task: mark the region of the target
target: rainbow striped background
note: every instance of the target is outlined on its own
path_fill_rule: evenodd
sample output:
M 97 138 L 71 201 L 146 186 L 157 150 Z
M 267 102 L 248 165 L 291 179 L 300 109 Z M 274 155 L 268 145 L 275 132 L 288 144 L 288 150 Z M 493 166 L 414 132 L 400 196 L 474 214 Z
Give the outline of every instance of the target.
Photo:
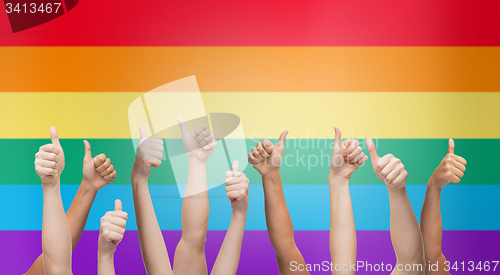
M 285 129 L 290 131 L 286 152 L 295 165 L 282 168 L 285 195 L 296 232 L 296 241 L 308 264 L 328 261 L 329 200 L 327 179 L 328 163 L 321 163 L 321 156 L 330 154 L 334 126 L 339 126 L 345 138 L 377 137 L 380 156 L 390 152 L 402 159 L 409 173 L 408 192 L 416 217 L 420 216 L 427 180 L 446 152 L 448 137 L 456 138 L 456 153 L 468 160 L 467 170 L 461 183 L 444 188 L 442 196 L 443 228 L 443 251 L 450 261 L 500 261 L 499 179 L 497 175 L 500 151 L 500 33 L 499 2 L 494 0 L 348 1 L 329 0 L 177 1 L 106 1 L 86 0 L 79 3 L 70 13 L 41 26 L 15 34 L 11 33 L 6 13 L 0 13 L 0 170 L 0 264 L 3 274 L 22 274 L 41 252 L 42 195 L 39 180 L 33 168 L 33 157 L 39 146 L 49 142 L 48 128 L 57 125 L 66 155 L 62 192 L 65 208 L 69 206 L 81 180 L 81 163 L 84 152 L 83 139 L 89 139 L 94 154 L 104 152 L 111 158 L 118 172 L 117 180 L 100 191 L 92 208 L 85 231 L 73 255 L 74 274 L 95 274 L 99 218 L 112 207 L 115 198 L 121 198 L 129 215 L 128 230 L 115 256 L 117 274 L 145 274 L 137 237 L 130 178 L 134 154 L 129 131 L 127 111 L 129 104 L 143 93 L 168 82 L 195 74 L 208 112 L 236 113 L 242 120 L 249 150 L 259 139 L 276 137 Z M 351 191 L 358 238 L 358 261 L 395 263 L 389 234 L 389 204 L 386 190 L 367 163 L 351 179 Z M 277 274 L 274 252 L 267 236 L 261 180 L 250 166 L 245 172 L 251 179 L 249 214 L 238 274 Z M 165 179 L 174 179 L 168 161 L 154 172 L 150 182 L 156 211 L 171 256 L 180 237 L 180 200 L 174 181 L 164 185 Z M 209 232 L 207 238 L 207 258 L 209 266 L 213 264 L 230 220 L 230 208 L 223 187 L 211 190 Z

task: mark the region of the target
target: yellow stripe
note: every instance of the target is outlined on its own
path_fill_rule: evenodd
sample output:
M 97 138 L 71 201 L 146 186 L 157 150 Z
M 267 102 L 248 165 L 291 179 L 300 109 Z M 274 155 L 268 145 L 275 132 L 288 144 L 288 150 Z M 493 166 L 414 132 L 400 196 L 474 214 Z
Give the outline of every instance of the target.
M 202 93 L 207 113 L 220 112 L 233 113 L 241 117 L 246 138 L 278 137 L 282 130 L 290 130 L 289 137 L 306 138 L 334 137 L 333 127 L 338 126 L 342 131 L 344 137 L 413 138 L 500 138 L 500 107 L 500 93 L 415 93 L 369 92 L 363 93 L 315 92 L 277 92 L 273 93 L 251 92 L 230 93 L 224 92 Z M 62 138 L 130 138 L 128 119 L 128 105 L 143 93 L 95 92 L 45 92 L 15 93 L 0 93 L 0 138 L 49 138 L 49 126 L 56 125 Z
M 431 91 L 471 91 L 500 91 L 500 79 L 498 75 L 500 60 L 500 47 L 0 47 L 0 77 L 0 91 L 121 91 L 144 92 L 174 80 L 191 75 L 196 75 L 201 91 L 262 91 L 300 91 Z

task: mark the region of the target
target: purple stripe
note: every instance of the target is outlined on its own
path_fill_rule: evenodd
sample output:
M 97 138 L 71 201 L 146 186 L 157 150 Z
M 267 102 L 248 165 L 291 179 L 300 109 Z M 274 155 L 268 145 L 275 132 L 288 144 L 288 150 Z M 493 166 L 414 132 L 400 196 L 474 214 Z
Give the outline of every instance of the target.
M 444 231 L 443 236 L 443 251 L 449 261 L 496 261 L 500 260 L 500 231 Z M 3 274 L 21 274 L 27 271 L 31 264 L 41 252 L 41 231 L 0 231 L 0 266 Z M 278 274 L 274 253 L 266 231 L 246 231 L 238 274 Z M 394 264 L 395 258 L 390 239 L 389 231 L 358 231 L 358 261 L 367 261 L 372 264 L 384 262 L 384 264 Z M 115 256 L 116 274 L 145 274 L 145 270 L 143 265 L 136 231 L 128 231 L 119 246 Z M 295 236 L 297 245 L 301 251 L 307 263 L 314 264 L 329 260 L 329 231 L 296 231 Z M 85 231 L 73 255 L 73 266 L 74 274 L 96 274 L 97 257 L 96 256 L 98 231 Z M 209 268 L 213 265 L 226 231 L 208 231 L 206 251 Z M 169 253 L 172 261 L 176 245 L 181 235 L 181 231 L 163 231 Z M 312 274 L 327 274 L 327 272 L 312 272 Z M 453 274 L 459 274 L 467 272 L 453 272 Z M 356 274 L 367 274 L 362 271 Z M 496 270 L 500 271 L 500 264 Z

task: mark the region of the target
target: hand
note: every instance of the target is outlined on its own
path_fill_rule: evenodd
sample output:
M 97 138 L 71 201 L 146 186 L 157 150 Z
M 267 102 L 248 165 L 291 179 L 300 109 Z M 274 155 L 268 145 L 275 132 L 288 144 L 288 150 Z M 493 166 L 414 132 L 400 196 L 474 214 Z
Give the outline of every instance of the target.
M 359 145 L 359 141 L 357 140 L 351 139 L 341 142 L 341 133 L 339 129 L 335 126 L 335 138 L 334 147 L 332 155 L 331 165 L 330 170 L 330 178 L 337 177 L 349 180 L 354 171 L 360 167 L 368 158 L 363 152 L 362 148 Z
M 59 183 L 60 175 L 64 168 L 64 154 L 61 145 L 60 145 L 57 131 L 55 127 L 50 127 L 50 136 L 53 144 L 48 144 L 40 147 L 38 152 L 35 156 L 35 168 L 36 172 L 40 178 L 43 186 L 53 186 Z
M 384 155 L 381 159 L 377 154 L 376 149 L 372 139 L 367 139 L 366 143 L 369 151 L 373 168 L 375 173 L 380 180 L 384 182 L 389 189 L 396 190 L 404 188 L 405 184 L 408 174 L 405 168 L 400 159 L 391 154 Z
M 429 182 L 433 187 L 441 188 L 447 185 L 451 182 L 456 183 L 460 183 L 460 178 L 464 176 L 464 171 L 466 170 L 465 166 L 467 163 L 465 159 L 461 157 L 454 154 L 454 149 L 455 145 L 453 139 L 449 139 L 448 153 L 447 154 L 431 176 Z
M 282 157 L 284 152 L 284 145 L 285 141 L 288 131 L 284 131 L 280 136 L 278 142 L 275 147 L 273 143 L 266 139 L 262 142 L 259 142 L 255 148 L 248 154 L 248 161 L 261 175 L 263 177 L 274 172 L 278 171 L 282 161 Z
M 185 149 L 189 156 L 201 161 L 206 162 L 215 149 L 217 144 L 217 142 L 209 129 L 206 129 L 205 125 L 201 124 L 194 132 L 190 133 L 187 128 L 183 119 L 179 116 L 178 122 L 181 129 L 182 138 Z
M 59 175 L 61 174 L 64 169 L 65 165 L 65 158 L 63 150 L 60 144 L 57 130 L 54 126 L 50 128 L 50 135 L 53 146 L 54 145 L 60 148 L 60 152 L 58 155 L 60 160 L 59 165 Z
M 137 149 L 136 158 L 134 165 L 134 169 L 132 175 L 135 176 L 145 177 L 145 178 L 149 177 L 150 171 L 150 167 L 157 168 L 161 165 L 161 160 L 163 156 L 163 149 L 164 151 L 163 141 L 160 139 L 148 138 L 148 135 L 146 131 L 143 127 L 139 127 L 140 134 L 141 140 Z
M 231 201 L 231 206 L 233 211 L 240 212 L 246 212 L 248 204 L 248 198 L 249 180 L 244 173 L 238 172 L 239 162 L 234 160 L 231 171 L 226 172 L 226 190 L 228 199 Z
M 106 158 L 106 154 L 101 154 L 92 159 L 90 143 L 84 139 L 85 149 L 85 154 L 83 162 L 83 175 L 84 181 L 88 183 L 96 192 L 101 188 L 107 185 L 116 179 L 116 172 L 113 165 L 111 163 L 109 158 Z
M 98 245 L 98 250 L 100 255 L 110 254 L 114 253 L 118 244 L 122 239 L 125 232 L 126 223 L 128 215 L 127 213 L 122 211 L 122 203 L 118 198 L 115 202 L 115 211 L 109 211 L 101 218 L 100 223 L 100 229 Z

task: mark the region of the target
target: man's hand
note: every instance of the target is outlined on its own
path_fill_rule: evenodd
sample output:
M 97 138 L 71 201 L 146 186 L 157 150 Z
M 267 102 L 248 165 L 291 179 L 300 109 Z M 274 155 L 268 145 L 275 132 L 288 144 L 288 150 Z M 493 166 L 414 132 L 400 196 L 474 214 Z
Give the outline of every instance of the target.
M 386 184 L 388 188 L 392 190 L 396 190 L 404 188 L 405 184 L 408 174 L 405 168 L 400 159 L 391 154 L 384 155 L 381 159 L 377 154 L 376 149 L 372 139 L 367 139 L 366 143 L 370 154 L 373 169 L 378 178 Z
M 360 167 L 368 158 L 363 152 L 362 148 L 359 145 L 359 141 L 357 140 L 351 139 L 341 142 L 341 133 L 339 129 L 335 126 L 335 138 L 330 170 L 330 179 L 337 177 L 344 179 L 349 180 L 354 171 Z
M 278 142 L 275 147 L 273 143 L 266 139 L 265 138 L 263 142 L 259 142 L 255 148 L 248 154 L 248 161 L 263 177 L 272 173 L 278 171 L 281 164 L 284 151 L 284 145 L 285 141 L 288 131 L 284 131 L 280 136 Z
M 249 180 L 244 173 L 238 172 L 239 162 L 234 160 L 231 171 L 226 172 L 226 190 L 228 199 L 231 201 L 231 206 L 234 211 L 242 213 L 246 213 L 247 208 L 248 204 L 248 198 Z
M 206 129 L 205 125 L 200 124 L 194 132 L 190 133 L 187 128 L 184 121 L 181 117 L 178 117 L 178 121 L 181 131 L 183 143 L 186 150 L 190 158 L 192 157 L 203 162 L 206 162 L 215 149 L 217 144 L 217 142 L 209 129 Z
M 141 140 L 137 149 L 136 158 L 134 165 L 134 169 L 132 175 L 133 177 L 138 176 L 142 178 L 148 178 L 150 173 L 150 167 L 157 168 L 161 165 L 161 160 L 163 156 L 163 152 L 164 148 L 163 144 L 163 140 L 159 139 L 152 138 L 148 138 L 148 135 L 146 131 L 143 127 L 139 127 L 140 134 Z
M 106 158 L 106 154 L 101 154 L 92 159 L 90 143 L 86 140 L 84 140 L 85 148 L 85 154 L 83 162 L 83 175 L 84 181 L 88 183 L 96 192 L 101 188 L 107 185 L 116 179 L 116 172 L 109 158 Z
M 60 175 L 64 168 L 64 154 L 61 145 L 60 145 L 57 131 L 55 127 L 50 127 L 50 136 L 53 144 L 48 144 L 40 147 L 38 152 L 35 156 L 35 168 L 36 172 L 40 178 L 43 186 L 53 186 L 59 183 Z
M 100 229 L 98 247 L 99 255 L 108 255 L 114 253 L 118 244 L 122 239 L 125 232 L 126 223 L 128 215 L 127 213 L 122 211 L 122 203 L 118 198 L 115 202 L 115 211 L 109 211 L 101 218 L 100 223 Z
M 454 154 L 454 149 L 455 145 L 453 139 L 449 139 L 448 153 L 447 154 L 432 175 L 429 181 L 429 184 L 437 188 L 441 188 L 447 185 L 451 182 L 455 183 L 459 183 L 461 177 L 463 177 L 467 161 L 463 158 Z

